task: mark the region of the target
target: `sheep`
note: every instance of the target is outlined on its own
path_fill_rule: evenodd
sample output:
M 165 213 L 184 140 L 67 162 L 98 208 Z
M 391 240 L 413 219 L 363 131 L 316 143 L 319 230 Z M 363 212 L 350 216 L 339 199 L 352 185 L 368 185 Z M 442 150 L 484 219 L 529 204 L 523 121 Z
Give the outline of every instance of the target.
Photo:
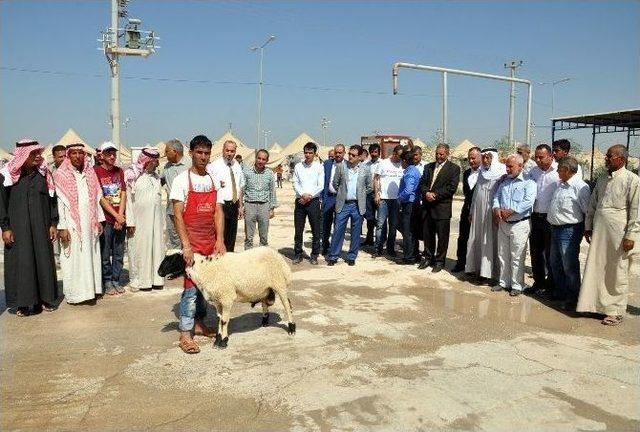
M 228 325 L 233 302 L 251 303 L 252 307 L 261 302 L 263 311 L 262 326 L 268 326 L 268 308 L 275 303 L 276 293 L 284 307 L 288 322 L 287 330 L 290 335 L 296 334 L 296 326 L 292 318 L 292 309 L 287 290 L 291 283 L 291 270 L 282 255 L 268 247 L 260 247 L 237 253 L 227 253 L 222 256 L 205 256 L 195 253 L 193 266 L 186 268 L 186 272 L 201 291 L 205 299 L 216 308 L 219 317 L 217 334 L 213 345 L 225 349 L 228 343 Z M 185 264 L 180 251 L 168 251 L 158 271 L 160 276 L 177 277 L 185 272 Z

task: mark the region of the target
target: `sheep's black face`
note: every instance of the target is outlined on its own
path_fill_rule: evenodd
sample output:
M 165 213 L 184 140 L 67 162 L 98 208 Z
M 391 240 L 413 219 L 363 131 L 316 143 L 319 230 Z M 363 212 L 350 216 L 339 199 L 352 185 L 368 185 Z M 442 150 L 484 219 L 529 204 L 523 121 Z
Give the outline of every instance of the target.
M 170 279 L 176 278 L 184 274 L 185 270 L 185 263 L 182 254 L 176 253 L 165 257 L 159 267 L 158 271 L 158 275 L 162 277 L 166 277 Z

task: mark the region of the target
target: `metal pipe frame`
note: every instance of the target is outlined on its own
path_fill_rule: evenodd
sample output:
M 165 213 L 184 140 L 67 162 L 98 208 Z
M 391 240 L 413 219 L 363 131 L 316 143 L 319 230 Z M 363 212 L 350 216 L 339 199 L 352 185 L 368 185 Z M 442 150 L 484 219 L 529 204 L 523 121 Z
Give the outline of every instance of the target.
M 446 74 L 450 73 L 459 75 L 503 81 L 514 83 L 520 83 L 528 86 L 527 116 L 526 131 L 526 144 L 530 145 L 531 136 L 532 94 L 532 82 L 529 80 L 504 76 L 447 68 L 432 66 L 415 64 L 400 62 L 395 62 L 392 68 L 393 92 L 394 95 L 398 93 L 398 79 L 399 69 L 402 68 L 443 73 L 443 138 L 446 143 L 447 139 L 447 118 L 448 114 L 446 110 L 448 108 L 446 100 L 447 98 Z

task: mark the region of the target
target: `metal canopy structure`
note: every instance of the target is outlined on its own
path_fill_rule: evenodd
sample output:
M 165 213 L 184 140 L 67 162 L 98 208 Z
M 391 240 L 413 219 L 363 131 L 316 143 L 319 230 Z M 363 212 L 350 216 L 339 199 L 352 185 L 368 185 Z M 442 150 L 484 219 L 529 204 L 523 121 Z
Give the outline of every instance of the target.
M 629 110 L 618 111 L 603 113 L 589 114 L 552 118 L 551 137 L 552 142 L 555 141 L 555 135 L 556 131 L 561 131 L 581 129 L 592 129 L 591 162 L 590 180 L 593 181 L 595 142 L 595 138 L 597 134 L 606 133 L 616 133 L 627 132 L 626 148 L 629 150 L 631 136 L 640 136 L 640 109 L 631 109 Z

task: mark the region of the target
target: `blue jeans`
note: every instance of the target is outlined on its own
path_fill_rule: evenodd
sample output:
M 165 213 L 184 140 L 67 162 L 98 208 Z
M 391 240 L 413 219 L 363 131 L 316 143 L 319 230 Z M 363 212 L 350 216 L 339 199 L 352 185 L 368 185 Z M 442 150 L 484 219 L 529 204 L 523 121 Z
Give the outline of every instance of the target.
M 584 230 L 584 222 L 576 224 L 571 224 L 555 226 L 551 225 L 551 243 L 550 260 L 552 275 L 555 287 L 560 297 L 568 301 L 577 301 L 580 288 L 580 268 L 579 257 L 580 245 Z
M 191 331 L 194 327 L 195 320 L 202 320 L 206 315 L 206 303 L 200 291 L 195 287 L 183 289 L 180 305 L 179 329 L 184 332 Z
M 391 253 L 395 251 L 395 245 L 397 232 L 397 228 L 399 216 L 399 207 L 397 199 L 381 199 L 379 205 L 376 217 L 375 246 L 376 251 L 381 253 L 383 248 L 383 244 L 386 240 L 386 245 L 387 253 Z
M 125 238 L 125 229 L 116 230 L 112 224 L 103 223 L 103 233 L 100 238 L 102 266 L 102 279 L 105 290 L 113 286 L 119 285 L 123 266 Z
M 347 221 L 351 219 L 350 242 L 350 246 L 347 255 L 347 260 L 351 260 L 355 261 L 360 247 L 360 239 L 362 223 L 363 218 L 360 214 L 357 202 L 346 202 L 339 213 L 335 214 L 335 222 L 334 233 L 332 237 L 328 259 L 331 260 L 337 260 L 340 254 L 344 240 L 346 229 Z

